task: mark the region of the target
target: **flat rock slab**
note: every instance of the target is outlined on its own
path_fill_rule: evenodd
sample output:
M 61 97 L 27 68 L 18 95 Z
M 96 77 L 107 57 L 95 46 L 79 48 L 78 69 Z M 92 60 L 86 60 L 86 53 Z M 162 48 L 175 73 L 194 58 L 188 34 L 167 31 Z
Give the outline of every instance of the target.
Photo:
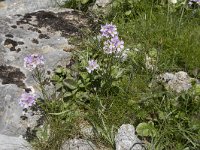
M 37 94 L 40 94 L 37 89 L 37 85 L 32 76 L 33 73 L 24 68 L 24 57 L 31 54 L 40 54 L 44 56 L 46 73 L 51 74 L 53 69 L 59 66 L 69 66 L 71 57 L 71 51 L 75 48 L 68 43 L 68 38 L 80 35 L 80 29 L 91 26 L 89 23 L 89 19 L 80 12 L 75 11 L 71 9 L 50 8 L 56 5 L 54 0 L 6 0 L 4 1 L 0 1 L 0 150 L 27 150 L 31 148 L 25 140 L 23 140 L 22 135 L 26 135 L 27 139 L 31 129 L 41 124 L 40 120 L 41 116 L 36 113 L 35 115 L 27 113 L 25 117 L 24 116 L 23 108 L 19 107 L 19 96 L 26 90 L 30 90 L 30 86 L 34 88 Z M 62 0 L 58 1 L 62 3 Z
M 59 10 L 57 9 L 49 9 L 47 10 L 41 10 L 21 15 L 20 14 L 7 16 L 0 16 L 0 134 L 12 136 L 19 136 L 25 134 L 27 130 L 27 128 L 36 126 L 37 124 L 38 116 L 31 116 L 30 119 L 22 120 L 21 117 L 23 112 L 21 107 L 18 104 L 20 96 L 24 90 L 30 87 L 37 89 L 37 86 L 32 76 L 31 72 L 24 68 L 24 58 L 28 55 L 37 53 L 43 55 L 45 60 L 45 65 L 46 71 L 51 73 L 53 69 L 57 66 L 65 66 L 70 63 L 71 55 L 71 51 L 74 47 L 68 43 L 68 37 L 76 36 L 80 34 L 80 30 L 84 27 L 88 27 L 88 18 L 77 12 L 70 9 Z
M 31 148 L 31 147 L 28 142 L 27 142 L 21 137 L 13 137 L 0 134 L 0 150 L 30 150 Z
M 27 13 L 32 12 L 39 9 L 45 9 L 49 8 L 58 7 L 58 5 L 60 5 L 64 3 L 64 0 L 3 0 L 5 1 L 0 1 L 0 16 L 7 15 L 19 14 L 23 14 Z

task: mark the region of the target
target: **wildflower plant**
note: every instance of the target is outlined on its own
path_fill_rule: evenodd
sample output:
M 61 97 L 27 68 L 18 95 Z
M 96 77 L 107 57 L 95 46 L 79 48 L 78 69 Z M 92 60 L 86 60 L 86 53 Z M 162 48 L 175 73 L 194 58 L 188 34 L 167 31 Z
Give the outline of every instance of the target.
M 100 31 L 101 35 L 100 36 L 102 37 L 99 42 L 100 47 L 98 50 L 99 52 L 92 51 L 91 56 L 96 56 L 98 60 L 101 64 L 100 65 L 100 69 L 101 69 L 98 73 L 98 80 L 100 80 L 101 81 L 100 86 L 101 84 L 101 89 L 105 89 L 108 90 L 112 88 L 114 81 L 122 75 L 122 59 L 125 58 L 124 47 L 124 41 L 119 39 L 119 34 L 117 31 L 117 27 L 111 23 L 111 24 L 102 25 Z M 115 74 L 118 72 L 120 74 Z
M 28 70 L 32 72 L 33 70 L 33 75 L 34 77 L 36 74 L 36 78 L 39 79 L 40 82 L 41 80 L 40 76 L 41 77 L 40 73 L 39 68 L 43 67 L 44 63 L 44 57 L 42 55 L 37 54 L 33 54 L 26 56 L 24 59 L 24 67 Z M 31 92 L 26 92 L 22 93 L 20 98 L 19 101 L 20 106 L 27 109 L 28 108 L 34 105 L 35 103 L 36 105 L 36 100 L 37 98 L 35 92 L 34 94 L 34 89 L 31 89 Z M 42 86 L 41 90 L 44 91 L 44 88 L 41 84 L 40 88 Z
M 74 56 L 73 56 L 77 63 L 70 69 L 60 67 L 56 69 L 53 79 L 56 83 L 57 89 L 61 90 L 61 86 L 65 93 L 64 95 L 69 98 L 74 96 L 78 99 L 83 96 L 84 97 L 81 101 L 90 95 L 96 93 L 107 94 L 112 91 L 113 87 L 116 87 L 118 80 L 122 75 L 125 69 L 122 67 L 127 56 L 128 55 L 127 50 L 124 49 L 124 41 L 119 38 L 119 34 L 117 31 L 117 27 L 111 23 L 111 24 L 102 25 L 100 31 L 100 38 L 95 39 L 96 47 L 83 51 L 78 51 L 74 52 Z
M 52 90 L 51 92 L 47 91 L 47 84 L 51 84 L 52 87 L 53 85 L 50 79 L 51 77 L 47 78 L 45 72 L 45 60 L 43 56 L 39 54 L 33 54 L 26 56 L 24 59 L 24 67 L 32 73 L 32 76 L 36 83 L 35 87 L 37 87 L 36 92 L 35 94 L 33 89 L 32 88 L 30 93 L 26 92 L 22 93 L 20 98 L 19 99 L 19 105 L 25 109 L 30 109 L 32 110 L 37 109 L 40 115 L 42 115 L 44 126 L 38 127 L 40 128 L 30 129 L 36 131 L 36 134 L 37 138 L 33 141 L 33 145 L 38 148 L 45 149 L 45 148 L 49 149 L 53 147 L 53 149 L 57 149 L 61 144 L 63 139 L 66 135 L 67 134 L 59 135 L 62 137 L 57 137 L 59 133 L 69 132 L 70 131 L 71 132 L 73 128 L 71 123 L 69 123 L 77 117 L 79 113 L 78 114 L 77 106 L 70 102 L 66 103 L 63 100 L 63 91 L 58 91 L 60 90 L 54 91 Z M 67 85 L 68 84 L 73 90 L 74 87 L 69 85 L 71 85 L 71 80 L 67 79 L 65 80 Z M 53 143 L 53 141 L 57 141 L 58 145 L 56 144 L 52 144 L 52 146 L 51 147 L 49 143 Z M 48 143 L 46 144 L 50 146 L 41 147 L 44 146 L 40 143 Z M 55 132 L 58 134 L 54 135 L 54 133 Z M 37 93 L 41 95 L 36 95 Z M 49 141 L 54 140 L 51 142 Z M 56 129 L 59 128 L 59 130 Z M 95 68 L 90 68 L 93 69 Z M 62 121 L 65 120 L 64 122 Z M 53 137 L 52 135 L 53 132 Z

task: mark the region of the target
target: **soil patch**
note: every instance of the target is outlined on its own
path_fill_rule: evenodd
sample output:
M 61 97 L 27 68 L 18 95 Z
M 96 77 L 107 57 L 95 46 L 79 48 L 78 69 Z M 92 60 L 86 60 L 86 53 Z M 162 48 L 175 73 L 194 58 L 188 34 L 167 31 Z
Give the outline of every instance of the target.
M 18 52 L 22 50 L 19 48 L 16 49 L 16 47 L 18 44 L 19 43 L 11 39 L 6 39 L 4 43 L 4 46 L 6 46 L 10 47 L 10 51 L 15 51 Z
M 19 68 L 17 68 L 10 66 L 0 66 L 0 79 L 2 80 L 2 84 L 15 84 L 19 87 L 25 88 L 25 84 L 23 82 L 24 78 L 25 80 L 25 75 L 21 72 Z
M 85 15 L 82 13 L 75 11 L 69 11 L 56 13 L 48 11 L 48 12 L 44 11 L 40 11 L 36 12 L 25 14 L 23 18 L 16 22 L 18 24 L 16 25 L 25 24 L 29 24 L 36 27 L 30 30 L 34 30 L 37 32 L 40 30 L 35 28 L 47 27 L 48 31 L 59 31 L 61 32 L 61 36 L 67 37 L 75 35 L 80 35 L 80 30 L 84 28 L 89 28 L 93 25 L 95 24 L 91 23 L 90 24 L 91 19 L 92 18 Z M 42 36 L 38 38 L 43 38 Z M 32 22 L 35 21 L 34 23 Z

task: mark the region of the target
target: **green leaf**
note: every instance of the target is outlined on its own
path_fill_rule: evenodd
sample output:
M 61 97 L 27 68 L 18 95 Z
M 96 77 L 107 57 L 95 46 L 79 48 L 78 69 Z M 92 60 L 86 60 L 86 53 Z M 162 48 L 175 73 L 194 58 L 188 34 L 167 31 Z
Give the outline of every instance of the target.
M 53 75 L 52 80 L 55 81 L 60 81 L 60 77 L 57 75 Z
M 82 5 L 83 4 L 86 4 L 89 0 L 81 0 Z
M 199 95 L 200 95 L 200 85 L 198 84 L 196 84 L 195 89 L 196 94 Z
M 73 94 L 70 92 L 65 92 L 64 95 L 64 97 L 69 97 Z
M 59 67 L 57 68 L 56 68 L 55 72 L 58 73 L 62 73 L 63 72 L 63 68 Z
M 87 98 L 88 100 L 89 96 L 88 98 L 88 93 L 86 92 L 77 92 L 76 94 L 76 98 L 79 99 Z
M 81 76 L 84 80 L 88 78 L 88 73 L 84 72 L 81 72 L 80 74 Z
M 132 11 L 130 10 L 128 11 L 127 12 L 126 10 L 125 15 L 129 16 L 130 15 Z
M 117 79 L 121 77 L 122 77 L 123 74 L 125 69 L 120 68 L 115 66 L 113 66 L 112 69 L 112 73 L 111 74 L 113 78 Z
M 65 110 L 67 111 L 63 111 L 58 113 L 47 113 L 51 115 L 56 115 L 56 116 L 64 114 L 68 112 L 69 112 L 69 110 Z
M 163 111 L 159 111 L 158 113 L 159 117 L 159 119 L 164 120 L 166 119 L 166 115 Z
M 152 123 L 148 123 L 142 122 L 144 123 L 141 123 L 137 126 L 136 131 L 138 134 L 138 135 L 143 136 L 150 136 L 154 137 L 156 134 L 156 130 L 153 124 Z
M 56 83 L 55 87 L 57 91 L 58 90 L 61 89 L 63 85 L 60 83 Z
M 73 79 L 68 78 L 63 80 L 63 84 L 68 87 L 68 88 L 72 90 L 76 89 L 77 85 L 76 81 Z

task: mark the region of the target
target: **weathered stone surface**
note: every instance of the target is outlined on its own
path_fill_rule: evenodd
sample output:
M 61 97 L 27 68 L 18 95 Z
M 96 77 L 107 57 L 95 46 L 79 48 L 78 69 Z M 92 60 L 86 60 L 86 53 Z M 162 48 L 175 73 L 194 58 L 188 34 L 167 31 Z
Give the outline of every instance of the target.
M 30 150 L 31 148 L 30 144 L 29 144 L 21 137 L 14 137 L 0 134 L 0 150 Z
M 110 9 L 110 5 L 112 1 L 113 0 L 96 0 L 95 4 L 91 7 L 91 9 L 93 12 L 100 13 L 107 13 Z
M 185 91 L 189 90 L 192 86 L 191 81 L 193 80 L 195 80 L 190 77 L 189 76 L 186 72 L 182 71 L 180 71 L 176 73 L 169 73 L 167 72 L 159 76 L 160 80 L 163 82 L 164 82 L 165 87 L 167 90 L 171 90 L 176 92 L 179 93 L 183 91 Z
M 24 117 L 24 110 L 18 105 L 19 98 L 23 91 L 30 87 L 34 88 L 37 94 L 40 94 L 37 88 L 37 85 L 32 76 L 31 72 L 24 68 L 24 57 L 31 54 L 37 53 L 43 55 L 45 60 L 45 70 L 51 72 L 57 65 L 65 66 L 69 63 L 71 55 L 70 52 L 65 52 L 73 48 L 73 46 L 69 45 L 67 38 L 75 35 L 79 35 L 79 29 L 88 26 L 88 19 L 81 14 L 70 9 L 63 9 L 61 10 L 52 8 L 52 9 L 36 11 L 23 15 L 14 15 L 19 11 L 10 10 L 6 10 L 9 15 L 2 15 L 5 10 L 0 7 L 0 135 L 9 137 L 2 141 L 0 136 L 0 143 L 2 142 L 5 146 L 8 141 L 14 137 L 13 141 L 17 141 L 16 137 L 27 133 L 27 129 L 31 129 L 38 125 L 37 121 L 40 117 L 40 115 L 33 115 L 27 112 Z M 16 147 L 8 147 L 8 150 L 20 149 L 17 144 Z M 16 4 L 15 8 L 21 9 L 21 5 Z M 20 0 L 15 3 L 23 2 Z M 2 150 L 2 148 L 0 144 L 0 150 Z M 20 13 L 23 12 L 19 10 Z
M 22 132 L 26 133 L 25 132 L 26 128 L 22 129 L 21 126 L 23 125 L 19 122 L 21 121 L 20 117 L 22 114 L 22 109 L 18 104 L 17 97 L 19 97 L 21 92 L 22 92 L 22 89 L 19 88 L 15 85 L 11 85 L 11 84 L 9 85 L 0 85 L 0 132 L 1 134 L 12 135 L 16 135 L 18 136 L 22 134 Z M 23 129 L 24 131 L 22 131 Z
M 93 126 L 90 125 L 92 124 L 88 124 L 90 123 L 85 120 L 80 120 L 80 123 L 78 124 L 80 131 L 80 133 L 84 138 L 89 139 L 94 138 L 94 131 Z
M 80 139 L 71 139 L 73 140 L 69 140 L 65 142 L 62 146 L 61 150 L 95 150 L 97 149 L 95 145 L 91 142 L 86 140 Z
M 63 4 L 65 0 L 6 0 L 1 2 L 0 3 L 0 15 L 8 15 L 19 14 L 23 14 L 27 13 L 32 12 L 39 9 L 46 9 L 51 7 L 55 7 L 60 4 Z
M 117 150 L 144 150 L 143 146 L 142 148 L 142 143 L 135 134 L 135 129 L 132 125 L 128 124 L 123 124 L 118 130 L 118 132 L 115 137 L 116 149 Z
M 104 7 L 111 3 L 112 0 L 96 0 L 95 5 L 97 5 L 99 7 Z

